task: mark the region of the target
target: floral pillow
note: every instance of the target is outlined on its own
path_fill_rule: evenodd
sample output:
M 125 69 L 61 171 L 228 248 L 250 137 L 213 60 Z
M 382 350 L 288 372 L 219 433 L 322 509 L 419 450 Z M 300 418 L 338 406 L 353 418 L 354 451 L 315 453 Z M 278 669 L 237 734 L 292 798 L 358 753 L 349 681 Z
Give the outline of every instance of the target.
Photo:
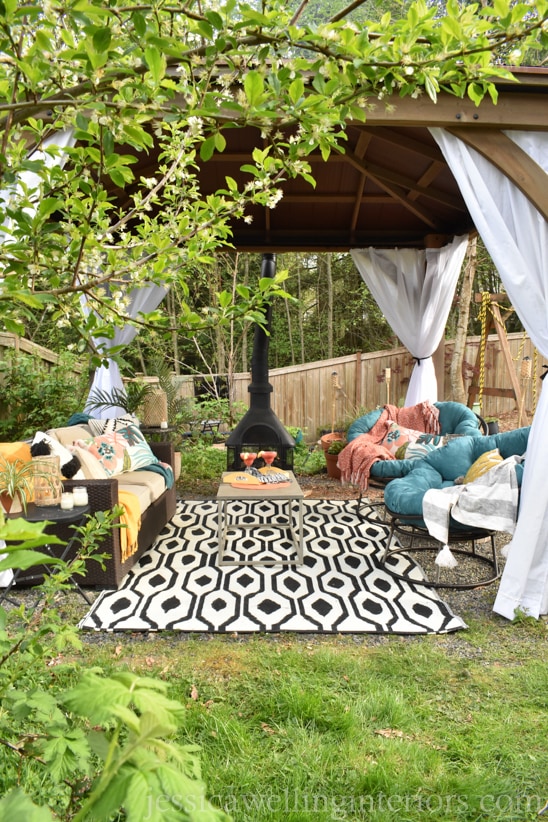
M 108 477 L 115 476 L 131 469 L 131 462 L 129 454 L 125 446 L 125 440 L 117 434 L 105 434 L 93 438 L 82 440 L 77 440 L 75 445 L 88 451 L 99 461 Z
M 416 442 L 425 432 L 406 428 L 394 422 L 388 426 L 386 434 L 381 444 L 395 457 L 397 452 L 403 445 Z
M 158 464 L 159 461 L 152 451 L 150 447 L 138 426 L 134 424 L 128 424 L 118 428 L 115 434 L 106 434 L 102 436 L 114 436 L 123 441 L 126 450 L 129 457 L 130 467 L 124 470 L 135 470 L 139 468 L 143 468 L 152 464 Z

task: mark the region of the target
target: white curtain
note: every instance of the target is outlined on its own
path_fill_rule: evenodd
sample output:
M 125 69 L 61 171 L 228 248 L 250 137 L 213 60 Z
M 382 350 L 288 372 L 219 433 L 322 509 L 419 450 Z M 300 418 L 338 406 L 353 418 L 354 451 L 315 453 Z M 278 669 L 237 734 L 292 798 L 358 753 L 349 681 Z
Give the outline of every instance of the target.
M 543 217 L 508 178 L 477 152 L 441 129 L 431 129 L 432 133 L 440 146 L 455 177 L 477 228 L 498 270 L 510 299 L 531 339 L 543 357 L 548 358 L 548 225 Z M 544 380 L 530 435 L 521 494 L 519 517 L 494 606 L 494 611 L 512 620 L 517 608 L 535 617 L 548 612 L 548 484 L 545 479 L 548 460 L 548 381 Z M 548 132 L 510 132 L 506 134 L 539 165 L 538 173 L 545 179 L 548 172 Z
M 439 249 L 374 249 L 352 250 L 351 255 L 358 270 L 393 330 L 417 361 L 412 373 L 405 400 L 406 407 L 428 400 L 435 403 L 438 397 L 436 376 L 432 357 L 442 338 L 459 274 L 467 246 L 467 236 L 454 237 L 452 242 Z
M 108 366 L 102 365 L 96 370 L 86 404 L 85 411 L 95 417 L 100 418 L 106 418 L 124 415 L 124 409 L 119 406 L 110 406 L 97 409 L 91 407 L 91 396 L 97 392 L 111 393 L 114 388 L 125 394 L 125 390 L 118 365 L 114 360 L 108 359 Z M 152 284 L 142 288 L 133 290 L 131 294 L 128 316 L 133 319 L 137 318 L 140 313 L 146 313 L 154 310 L 162 302 L 167 292 L 167 288 Z M 117 346 L 126 346 L 137 336 L 137 328 L 129 324 L 116 330 L 113 339 L 98 338 L 97 343 L 106 349 Z

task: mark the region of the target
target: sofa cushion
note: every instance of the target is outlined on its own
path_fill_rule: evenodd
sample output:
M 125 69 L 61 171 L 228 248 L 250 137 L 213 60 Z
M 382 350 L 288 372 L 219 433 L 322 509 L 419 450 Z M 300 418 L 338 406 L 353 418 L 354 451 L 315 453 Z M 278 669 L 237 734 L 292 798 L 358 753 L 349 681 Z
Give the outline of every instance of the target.
M 435 404 L 439 411 L 439 421 L 442 434 L 454 434 L 462 436 L 482 437 L 482 433 L 479 424 L 479 420 L 474 411 L 461 403 L 450 401 L 435 402 Z
M 166 485 L 164 477 L 161 473 L 140 469 L 136 471 L 125 472 L 119 481 L 127 485 L 145 485 L 151 490 L 153 500 L 159 498 L 166 489 Z
M 465 436 L 452 440 L 445 446 L 427 455 L 424 459 L 416 461 L 395 461 L 396 465 L 402 465 L 409 462 L 412 467 L 405 476 L 395 479 L 387 485 L 384 491 L 384 499 L 387 506 L 393 512 L 405 515 L 422 516 L 422 501 L 425 492 L 431 488 L 442 488 L 452 486 L 456 478 L 465 476 L 469 468 L 481 454 L 497 448 L 504 460 L 513 455 L 522 456 L 526 451 L 530 427 L 526 427 L 509 432 L 488 436 Z M 516 471 L 518 486 L 522 483 L 523 465 L 517 464 Z
M 142 515 L 150 505 L 153 500 L 150 488 L 147 485 L 127 484 L 120 479 L 118 482 L 118 487 L 119 491 L 125 491 L 134 494 L 138 500 L 140 512 Z
M 74 444 L 77 440 L 91 437 L 92 435 L 91 429 L 87 426 L 83 425 L 75 425 L 48 430 L 47 434 L 59 442 L 66 447 Z

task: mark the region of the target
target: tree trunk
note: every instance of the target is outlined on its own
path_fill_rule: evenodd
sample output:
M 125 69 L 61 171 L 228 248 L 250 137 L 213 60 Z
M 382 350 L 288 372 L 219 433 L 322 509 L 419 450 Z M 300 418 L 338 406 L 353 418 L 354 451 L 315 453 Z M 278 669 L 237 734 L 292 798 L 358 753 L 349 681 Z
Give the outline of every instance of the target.
M 302 296 L 301 267 L 300 258 L 297 258 L 297 276 L 298 298 L 299 305 L 298 312 L 299 333 L 300 339 L 301 363 L 305 363 L 305 350 L 304 327 L 304 308 Z
M 289 302 L 286 298 L 285 302 L 287 323 L 288 337 L 289 342 L 290 346 L 291 364 L 293 366 L 296 364 L 294 347 L 293 340 L 292 329 L 292 325 L 289 304 Z
M 456 328 L 454 349 L 450 367 L 451 398 L 455 401 L 467 404 L 467 398 L 464 385 L 463 370 L 463 364 L 467 337 L 470 308 L 476 271 L 477 253 L 477 237 L 469 240 L 466 258 L 463 280 L 459 297 L 458 315 Z
M 334 321 L 333 312 L 334 307 L 333 294 L 332 261 L 332 253 L 326 253 L 326 269 L 327 291 L 327 308 L 328 316 L 327 321 L 328 325 L 327 329 L 328 345 L 328 350 L 327 355 L 329 359 L 333 358 L 334 344 L 334 332 L 333 325 Z

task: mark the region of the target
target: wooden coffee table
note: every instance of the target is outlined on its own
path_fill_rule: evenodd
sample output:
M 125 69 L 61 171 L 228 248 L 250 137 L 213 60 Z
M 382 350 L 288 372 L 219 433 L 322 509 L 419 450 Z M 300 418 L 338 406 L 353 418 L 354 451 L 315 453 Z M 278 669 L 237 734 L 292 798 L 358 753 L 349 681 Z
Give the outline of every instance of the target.
M 303 506 L 304 494 L 292 472 L 286 472 L 289 477 L 289 484 L 279 488 L 276 484 L 267 484 L 263 486 L 233 487 L 227 482 L 221 481 L 217 493 L 217 508 L 219 551 L 219 565 L 290 565 L 303 564 Z M 290 534 L 292 544 L 295 550 L 296 558 L 265 560 L 244 559 L 240 560 L 226 560 L 224 556 L 228 531 L 236 531 L 256 530 L 259 528 L 282 530 Z M 248 502 L 279 501 L 285 504 L 285 519 L 273 521 L 260 517 L 261 506 L 257 505 L 258 520 L 252 522 L 240 523 L 230 517 L 230 502 Z M 296 503 L 297 527 L 293 526 L 293 503 Z

